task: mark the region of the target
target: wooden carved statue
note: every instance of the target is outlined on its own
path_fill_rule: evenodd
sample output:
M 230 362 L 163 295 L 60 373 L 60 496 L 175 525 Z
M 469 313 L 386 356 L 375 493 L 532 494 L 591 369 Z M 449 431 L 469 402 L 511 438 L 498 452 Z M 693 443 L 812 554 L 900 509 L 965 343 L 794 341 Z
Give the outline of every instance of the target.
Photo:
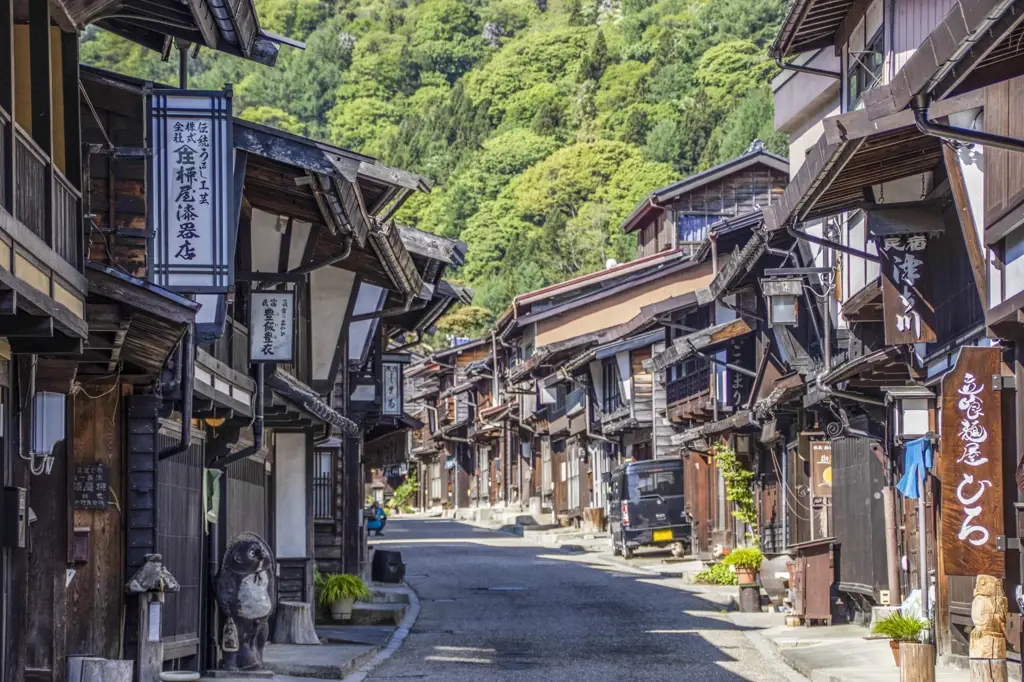
M 1006 637 L 1005 633 L 1008 605 L 1003 589 L 1002 581 L 992 576 L 982 575 L 977 577 L 971 611 L 974 628 L 970 636 L 970 658 L 975 659 L 1006 659 Z
M 257 535 L 243 532 L 233 540 L 226 550 L 216 581 L 217 598 L 223 620 L 221 643 L 222 655 L 221 668 L 228 670 L 258 670 L 263 668 L 263 655 L 269 633 L 268 621 L 276 605 L 275 561 L 271 550 L 267 543 Z

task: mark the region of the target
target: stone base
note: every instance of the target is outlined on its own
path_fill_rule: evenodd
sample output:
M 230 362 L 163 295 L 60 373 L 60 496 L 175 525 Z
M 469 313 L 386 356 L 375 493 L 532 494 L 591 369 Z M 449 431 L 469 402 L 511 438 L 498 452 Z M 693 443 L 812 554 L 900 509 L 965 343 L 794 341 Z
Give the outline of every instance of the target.
M 124 660 L 115 660 L 92 657 L 84 657 L 68 656 L 68 682 L 132 682 L 134 670 L 134 661 Z
M 268 670 L 246 671 L 212 670 L 205 673 L 205 677 L 217 679 L 273 679 L 275 675 L 272 671 Z

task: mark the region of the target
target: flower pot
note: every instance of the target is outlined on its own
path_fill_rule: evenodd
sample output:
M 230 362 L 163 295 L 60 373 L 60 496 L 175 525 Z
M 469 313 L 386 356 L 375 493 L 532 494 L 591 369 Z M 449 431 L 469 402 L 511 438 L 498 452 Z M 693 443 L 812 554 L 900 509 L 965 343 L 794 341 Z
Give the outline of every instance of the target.
M 889 640 L 889 643 L 894 659 L 895 664 L 898 668 L 900 665 L 900 646 L 901 642 L 897 640 Z
M 330 608 L 332 618 L 337 621 L 346 621 L 351 619 L 353 607 L 356 599 L 351 597 L 338 600 L 331 603 Z
M 756 585 L 756 569 L 748 567 L 737 566 L 735 570 L 739 586 L 740 585 Z

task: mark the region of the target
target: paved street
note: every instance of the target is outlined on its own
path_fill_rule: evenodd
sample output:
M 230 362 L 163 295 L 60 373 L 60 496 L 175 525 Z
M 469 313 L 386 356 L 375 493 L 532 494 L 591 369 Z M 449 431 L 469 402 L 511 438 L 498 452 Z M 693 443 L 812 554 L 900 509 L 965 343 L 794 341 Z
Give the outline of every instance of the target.
M 779 662 L 764 660 L 744 633 L 728 621 L 718 606 L 656 578 L 610 564 L 593 555 L 574 555 L 530 545 L 523 540 L 445 520 L 416 519 L 390 521 L 381 546 L 401 550 L 408 569 L 407 580 L 421 597 L 422 609 L 417 623 L 397 654 L 372 672 L 369 679 L 383 682 L 411 679 L 434 681 L 575 680 L 691 680 L 695 682 L 786 681 Z

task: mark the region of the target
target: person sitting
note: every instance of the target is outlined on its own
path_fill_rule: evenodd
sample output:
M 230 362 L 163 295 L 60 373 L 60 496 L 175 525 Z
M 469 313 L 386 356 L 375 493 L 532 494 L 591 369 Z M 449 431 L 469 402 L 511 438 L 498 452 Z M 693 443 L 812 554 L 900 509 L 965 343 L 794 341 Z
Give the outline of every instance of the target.
M 382 532 L 386 524 L 387 516 L 383 508 L 379 506 L 378 502 L 374 501 L 369 511 L 369 520 L 367 526 L 368 530 L 375 530 L 375 536 L 382 536 Z

